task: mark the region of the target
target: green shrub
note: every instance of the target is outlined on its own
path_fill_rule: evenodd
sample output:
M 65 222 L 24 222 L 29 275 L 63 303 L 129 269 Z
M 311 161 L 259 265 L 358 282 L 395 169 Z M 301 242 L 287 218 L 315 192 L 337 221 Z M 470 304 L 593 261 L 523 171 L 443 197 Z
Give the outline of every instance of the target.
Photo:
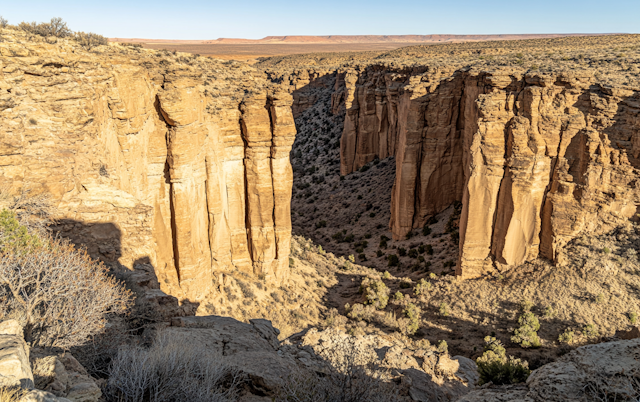
M 410 249 L 408 253 L 408 256 L 411 258 L 417 258 L 418 256 L 418 251 L 415 249 Z
M 574 337 L 574 331 L 570 330 L 571 329 L 566 329 L 563 333 L 559 335 L 558 340 L 559 342 L 569 344 L 573 343 Z
M 430 282 L 423 278 L 418 283 L 415 287 L 414 290 L 414 294 L 417 295 L 423 295 L 428 293 L 432 286 Z
M 443 302 L 442 302 L 439 307 L 439 313 L 440 315 L 445 317 L 449 315 L 449 307 L 447 303 Z
M 493 337 L 488 337 L 484 338 L 485 342 L 484 353 L 476 361 L 478 368 L 478 372 L 480 376 L 479 385 L 491 382 L 496 385 L 512 384 L 524 382 L 528 377 L 530 373 L 527 362 L 517 359 L 512 356 L 507 357 L 505 349 L 500 341 Z
M 394 299 L 397 300 L 403 300 L 404 296 L 402 292 L 398 291 L 394 294 Z
M 636 324 L 638 319 L 638 315 L 635 311 L 631 311 L 630 313 L 629 311 L 628 317 L 631 324 L 634 325 Z
M 437 347 L 437 351 L 441 352 L 442 353 L 447 353 L 448 351 L 448 345 L 446 341 L 444 340 L 442 340 L 438 342 Z
M 400 288 L 403 289 L 407 289 L 411 288 L 411 282 L 409 281 L 401 281 L 399 285 Z
M 398 249 L 398 254 L 401 256 L 406 256 L 406 249 L 401 247 L 399 248 Z
M 587 324 L 583 329 L 582 331 L 584 336 L 588 338 L 595 338 L 599 337 L 599 332 L 597 327 L 593 324 Z
M 391 276 L 389 272 L 387 271 L 385 271 L 383 275 L 383 279 L 387 279 L 385 280 L 391 279 Z
M 381 251 L 383 250 L 377 250 L 376 252 L 376 256 L 379 257 L 381 257 L 385 254 Z
M 406 333 L 410 335 L 414 335 L 419 328 L 420 320 L 420 311 L 413 303 L 409 303 L 403 312 L 409 320 L 409 322 L 405 330 Z
M 393 254 L 392 254 L 387 257 L 388 259 L 388 265 L 389 267 L 398 266 L 399 264 L 399 259 L 397 255 Z
M 433 255 L 434 251 L 433 252 L 433 247 L 430 245 L 426 245 L 425 247 L 427 255 Z
M 548 306 L 545 308 L 544 317 L 549 319 L 555 317 L 556 313 L 556 311 L 550 306 Z
M 519 327 L 515 329 L 514 334 L 511 339 L 515 343 L 519 344 L 525 348 L 537 348 L 541 346 L 541 342 L 536 332 L 541 328 L 539 322 L 536 316 L 530 311 L 524 311 L 518 320 Z
M 0 253 L 7 252 L 24 254 L 30 252 L 43 245 L 42 240 L 36 235 L 29 234 L 27 227 L 20 224 L 16 215 L 15 212 L 5 209 L 0 212 Z
M 427 235 L 431 234 L 431 228 L 428 226 L 424 226 L 422 230 L 422 234 L 423 236 L 427 236 Z
M 360 289 L 363 294 L 365 298 L 365 304 L 369 304 L 380 310 L 384 309 L 387 305 L 390 291 L 386 285 L 380 280 L 373 280 L 369 278 L 366 278 L 362 281 Z

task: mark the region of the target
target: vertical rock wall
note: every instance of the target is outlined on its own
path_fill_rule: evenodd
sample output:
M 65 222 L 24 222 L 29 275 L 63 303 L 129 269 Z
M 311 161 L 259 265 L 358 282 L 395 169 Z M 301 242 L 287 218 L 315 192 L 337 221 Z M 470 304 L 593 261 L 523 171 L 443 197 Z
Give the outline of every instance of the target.
M 332 106 L 333 112 L 345 111 L 345 123 L 341 144 L 341 174 L 348 174 L 375 159 L 393 155 L 396 159 L 396 177 L 392 194 L 390 227 L 395 239 L 402 238 L 412 229 L 422 227 L 430 216 L 442 211 L 455 201 L 461 201 L 463 206 L 460 223 L 460 246 L 457 274 L 465 277 L 476 277 L 497 268 L 514 266 L 541 256 L 557 262 L 559 249 L 580 232 L 604 230 L 609 213 L 627 218 L 634 214 L 640 199 L 637 181 L 639 164 L 636 157 L 640 133 L 638 93 L 626 89 L 601 87 L 589 73 L 526 74 L 515 69 L 497 69 L 490 71 L 449 71 L 424 67 L 400 70 L 381 66 L 371 66 L 364 69 L 339 72 Z
M 110 263 L 119 263 L 131 268 L 140 263 L 152 263 L 164 292 L 194 301 L 206 299 L 219 273 L 238 269 L 278 284 L 287 279 L 291 230 L 290 209 L 292 174 L 288 156 L 296 134 L 291 109 L 292 95 L 272 92 L 263 78 L 248 66 L 179 54 L 175 55 L 116 46 L 102 47 L 96 53 L 85 52 L 72 42 L 32 43 L 17 34 L 0 44 L 0 90 L 3 99 L 0 108 L 0 186 L 15 194 L 25 191 L 50 194 L 59 210 L 57 230 L 77 243 L 86 246 L 91 255 Z

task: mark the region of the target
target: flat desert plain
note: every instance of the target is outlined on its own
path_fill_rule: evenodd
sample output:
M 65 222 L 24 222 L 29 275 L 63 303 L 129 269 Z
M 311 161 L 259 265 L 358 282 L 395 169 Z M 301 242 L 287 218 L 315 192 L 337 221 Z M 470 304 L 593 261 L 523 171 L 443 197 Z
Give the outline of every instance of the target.
M 392 50 L 403 47 L 421 44 L 434 44 L 468 42 L 495 40 L 537 39 L 573 36 L 577 34 L 524 34 L 522 35 L 391 35 L 329 36 L 273 36 L 255 40 L 243 39 L 222 38 L 214 40 L 173 40 L 130 38 L 110 38 L 111 42 L 132 43 L 137 43 L 146 48 L 159 50 L 164 49 L 195 54 L 223 59 L 240 60 L 252 63 L 260 57 L 282 56 L 294 54 Z

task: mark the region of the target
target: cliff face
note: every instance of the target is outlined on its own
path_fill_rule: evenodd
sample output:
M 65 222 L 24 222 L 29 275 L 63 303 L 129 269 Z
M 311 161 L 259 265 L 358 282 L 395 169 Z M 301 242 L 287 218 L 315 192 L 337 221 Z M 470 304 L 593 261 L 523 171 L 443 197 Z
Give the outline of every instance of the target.
M 339 72 L 332 107 L 334 112 L 345 109 L 345 122 L 341 145 L 341 174 L 348 174 L 378 157 L 396 156 L 396 177 L 392 193 L 390 226 L 395 239 L 403 238 L 412 229 L 422 227 L 430 217 L 458 200 L 463 206 L 459 225 L 460 239 L 457 275 L 474 278 L 496 267 L 517 265 L 540 256 L 557 261 L 559 250 L 578 233 L 605 229 L 608 213 L 631 217 L 640 202 L 637 180 L 640 163 L 640 94 L 627 89 L 601 86 L 590 73 L 527 74 L 514 68 L 496 68 L 486 71 L 427 68 L 397 69 L 374 65 L 360 70 L 348 69 Z
M 14 193 L 25 191 L 50 193 L 60 212 L 57 229 L 78 244 L 85 245 L 92 256 L 131 267 L 138 263 L 151 262 L 165 292 L 198 301 L 212 288 L 215 275 L 236 268 L 276 283 L 286 279 L 291 231 L 290 212 L 292 173 L 288 155 L 296 133 L 290 106 L 293 100 L 289 94 L 270 91 L 265 80 L 251 68 L 237 63 L 222 63 L 185 54 L 162 53 L 118 46 L 100 47 L 89 53 L 71 42 L 29 41 L 16 32 L 0 45 L 0 184 Z

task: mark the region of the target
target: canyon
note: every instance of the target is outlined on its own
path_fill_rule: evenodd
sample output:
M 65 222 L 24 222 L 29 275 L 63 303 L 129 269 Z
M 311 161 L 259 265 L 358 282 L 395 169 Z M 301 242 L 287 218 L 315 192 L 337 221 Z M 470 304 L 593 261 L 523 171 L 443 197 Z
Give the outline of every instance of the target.
M 609 38 L 580 38 L 592 47 L 579 55 L 571 38 L 555 40 L 512 41 L 493 48 L 471 44 L 409 47 L 358 60 L 337 54 L 324 56 L 325 64 L 309 68 L 318 59 L 310 55 L 275 58 L 257 65 L 267 70 L 271 79 L 294 94 L 293 114 L 297 116 L 316 103 L 322 93 L 331 92 L 330 113 L 343 119 L 340 140 L 340 175 L 345 176 L 392 156 L 395 160 L 395 179 L 391 192 L 389 228 L 395 242 L 413 237 L 453 203 L 462 205 L 456 231 L 458 247 L 456 274 L 464 279 L 498 273 L 541 257 L 560 265 L 566 263 L 560 250 L 580 233 L 604 233 L 611 230 L 617 217 L 636 219 L 640 202 L 640 190 L 637 183 L 640 151 L 640 97 L 635 66 L 622 64 L 606 56 Z M 638 39 L 629 36 L 615 38 L 632 45 Z M 556 52 L 561 56 L 555 61 L 549 57 Z
M 46 192 L 54 198 L 60 212 L 56 231 L 86 246 L 92 256 L 133 269 L 136 263 L 149 262 L 155 269 L 163 290 L 180 298 L 203 301 L 215 284 L 224 282 L 223 274 L 237 269 L 278 285 L 288 278 L 293 174 L 288 156 L 297 133 L 294 118 L 318 101 L 317 90 L 332 85 L 330 113 L 344 117 L 340 146 L 340 175 L 347 175 L 379 159 L 395 157 L 395 178 L 391 193 L 389 226 L 394 240 L 401 240 L 456 202 L 462 205 L 458 226 L 459 240 L 456 274 L 466 279 L 504 270 L 541 257 L 562 264 L 561 248 L 582 232 L 602 233 L 611 228 L 609 216 L 632 218 L 637 212 L 640 196 L 637 180 L 640 156 L 639 94 L 630 87 L 599 82 L 592 71 L 533 71 L 516 66 L 461 67 L 460 61 L 402 66 L 371 60 L 360 64 L 297 69 L 216 61 L 192 55 L 116 44 L 89 53 L 67 43 L 32 42 L 18 32 L 1 44 L 3 129 L 0 176 L 11 193 Z M 452 49 L 469 49 L 469 44 L 441 45 L 445 53 Z M 608 36 L 577 39 L 606 42 Z M 421 47 L 422 51 L 433 52 L 435 47 Z
M 451 400 L 488 401 L 511 397 L 539 401 L 566 394 L 577 400 L 592 386 L 609 393 L 613 377 L 637 395 L 637 366 L 629 353 L 637 349 L 638 271 L 640 183 L 640 35 L 579 37 L 417 46 L 383 52 L 278 56 L 251 65 L 123 43 L 84 47 L 72 39 L 33 36 L 17 28 L 0 30 L 0 209 L 14 199 L 36 202 L 46 196 L 54 208 L 53 236 L 65 237 L 110 268 L 113 275 L 136 296 L 130 314 L 111 318 L 105 333 L 72 350 L 86 369 L 70 355 L 30 354 L 17 323 L 5 321 L 2 350 L 14 350 L 12 384 L 26 379 L 68 400 L 98 400 L 118 378 L 104 378 L 110 359 L 154 347 L 181 350 L 239 368 L 244 379 L 238 394 L 243 402 L 272 400 L 297 381 L 314 386 L 345 377 L 344 364 L 373 369 L 360 376 L 372 398 L 386 400 L 385 391 L 404 401 Z M 533 370 L 525 385 L 476 387 L 480 375 L 474 359 L 484 355 L 491 338 Z M 539 347 L 529 347 L 514 337 L 527 313 L 538 323 Z M 90 390 L 91 398 L 72 397 L 77 386 Z M 621 362 L 604 374 L 603 361 Z M 38 372 L 57 372 L 45 382 Z

